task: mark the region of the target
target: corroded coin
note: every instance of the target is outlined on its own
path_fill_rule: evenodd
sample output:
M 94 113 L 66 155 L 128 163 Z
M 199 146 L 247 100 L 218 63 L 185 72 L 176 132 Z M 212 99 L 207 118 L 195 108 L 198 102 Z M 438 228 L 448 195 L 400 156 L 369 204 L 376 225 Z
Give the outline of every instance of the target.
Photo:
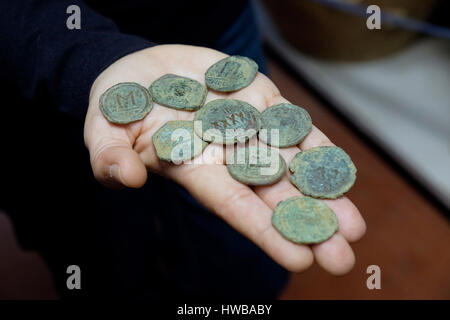
M 291 180 L 303 194 L 318 198 L 323 198 L 334 199 L 340 197 L 352 187 L 356 179 L 356 168 L 348 155 L 341 148 L 333 146 L 314 147 L 313 148 L 297 153 L 289 165 L 289 168 L 293 173 Z
M 203 106 L 207 93 L 206 89 L 200 82 L 181 76 L 171 74 L 167 74 L 154 81 L 149 88 L 153 101 L 165 106 L 181 110 L 197 110 Z
M 169 121 L 165 124 L 151 137 L 156 150 L 158 157 L 162 160 L 178 164 L 182 162 L 193 158 L 200 154 L 208 144 L 208 143 L 200 139 L 194 132 L 193 128 L 194 126 L 192 121 L 177 120 L 175 121 Z
M 322 201 L 308 197 L 301 196 L 297 196 L 281 202 L 275 207 L 272 219 L 273 226 L 286 238 L 296 243 L 305 244 L 310 244 L 322 242 L 330 238 L 338 229 L 338 221 L 334 212 Z
M 240 100 L 224 99 L 219 99 L 208 102 L 205 106 L 195 113 L 194 121 L 201 121 L 202 124 L 194 127 L 195 133 L 200 136 L 203 140 L 221 144 L 232 144 L 238 141 L 243 142 L 247 140 L 256 134 L 260 127 L 260 114 L 258 110 L 249 104 Z
M 259 139 L 270 145 L 278 147 L 287 147 L 294 146 L 301 142 L 310 132 L 312 128 L 312 122 L 310 116 L 306 110 L 298 106 L 286 103 L 276 105 L 272 106 L 265 110 L 261 114 L 261 128 L 259 134 Z
M 205 75 L 205 82 L 208 87 L 214 90 L 222 92 L 232 92 L 243 88 L 249 85 L 254 79 L 258 70 L 258 66 L 256 62 L 249 58 L 235 55 L 223 59 L 212 65 L 207 71 Z
M 120 83 L 115 85 L 102 94 L 100 98 L 100 109 L 107 120 L 113 123 L 121 124 L 125 124 L 143 119 L 152 109 L 152 101 L 150 93 L 147 89 L 136 83 L 127 82 L 125 83 Z
M 278 150 L 272 149 L 269 147 L 246 146 L 241 148 L 236 148 L 227 159 L 227 169 L 231 176 L 236 180 L 248 185 L 254 186 L 263 185 L 270 185 L 280 180 L 286 171 L 286 165 L 284 159 L 279 154 Z

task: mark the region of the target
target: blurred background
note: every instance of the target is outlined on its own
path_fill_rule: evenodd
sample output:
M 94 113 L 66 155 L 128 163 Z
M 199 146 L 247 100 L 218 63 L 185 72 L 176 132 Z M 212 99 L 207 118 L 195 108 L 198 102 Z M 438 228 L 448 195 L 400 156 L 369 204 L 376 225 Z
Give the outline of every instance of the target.
M 450 229 L 449 224 L 450 192 L 450 22 L 448 18 L 449 2 L 444 0 L 263 0 L 254 2 L 265 43 L 271 77 L 286 98 L 308 110 L 317 126 L 348 152 L 358 168 L 358 177 L 355 187 L 347 194 L 360 209 L 367 223 L 368 229 L 366 236 L 354 246 L 357 261 L 352 273 L 342 277 L 332 277 L 316 266 L 301 274 L 293 275 L 280 299 L 450 299 Z M 22 250 L 15 237 L 13 226 L 5 214 L 0 212 L 0 299 L 57 299 L 50 274 L 44 262 L 36 253 Z M 369 290 L 366 285 L 367 269 L 371 265 L 378 265 L 381 270 L 381 290 Z M 378 5 L 381 9 L 381 29 L 368 30 L 366 23 L 371 14 L 365 13 L 368 5 Z

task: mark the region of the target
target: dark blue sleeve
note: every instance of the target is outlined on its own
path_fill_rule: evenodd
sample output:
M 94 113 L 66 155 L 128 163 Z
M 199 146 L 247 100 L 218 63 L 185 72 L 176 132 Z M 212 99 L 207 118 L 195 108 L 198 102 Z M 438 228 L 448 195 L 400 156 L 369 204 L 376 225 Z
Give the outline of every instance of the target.
M 84 117 L 87 109 L 90 89 L 93 82 L 100 73 L 116 60 L 128 54 L 154 45 L 151 41 L 135 36 L 121 33 L 113 22 L 105 17 L 100 15 L 80 1 L 74 0 L 49 0 L 45 1 L 31 0 L 1 0 L 0 5 L 0 80 L 13 81 L 25 98 L 32 99 L 42 90 L 47 90 L 52 99 L 51 104 L 56 106 L 62 111 L 78 117 Z M 81 10 L 81 29 L 69 30 L 66 25 L 67 18 L 71 15 L 65 12 L 70 5 L 78 5 Z

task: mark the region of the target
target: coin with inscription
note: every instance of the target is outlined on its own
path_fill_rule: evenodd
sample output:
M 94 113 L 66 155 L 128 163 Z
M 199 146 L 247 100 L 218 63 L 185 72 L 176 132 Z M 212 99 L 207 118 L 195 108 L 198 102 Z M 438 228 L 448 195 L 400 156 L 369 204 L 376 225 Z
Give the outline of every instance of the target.
M 228 99 L 219 99 L 208 102 L 204 107 L 195 113 L 194 121 L 201 121 L 199 125 L 194 127 L 195 133 L 204 140 L 220 144 L 232 144 L 238 141 L 242 143 L 246 141 L 257 133 L 260 127 L 260 114 L 257 109 L 244 101 Z
M 113 123 L 120 124 L 125 124 L 143 119 L 152 109 L 152 100 L 149 91 L 144 87 L 136 83 L 126 82 L 117 84 L 105 91 L 100 98 L 100 109 L 107 120 Z
M 289 168 L 293 173 L 291 180 L 303 194 L 318 198 L 334 199 L 340 197 L 352 187 L 356 179 L 356 168 L 348 155 L 341 148 L 334 146 L 324 146 L 312 148 L 298 153 L 289 164 Z
M 248 86 L 254 79 L 258 71 L 258 66 L 256 62 L 249 58 L 235 55 L 236 56 L 230 56 L 221 60 L 209 67 L 205 75 L 205 81 L 207 86 L 211 89 L 221 92 L 230 92 L 238 90 Z
M 201 154 L 208 143 L 202 140 L 196 135 L 194 133 L 194 125 L 192 121 L 176 120 L 174 121 L 169 121 L 156 131 L 152 137 L 152 141 L 157 153 L 157 156 L 162 160 L 173 163 L 178 164 L 182 162 L 193 158 Z
M 228 171 L 233 178 L 238 181 L 251 186 L 268 185 L 272 184 L 280 180 L 286 171 L 286 163 L 277 150 L 264 146 L 246 146 L 244 147 L 237 147 L 227 158 L 227 167 Z
M 153 82 L 149 88 L 151 94 L 154 102 L 158 103 L 165 106 L 180 110 L 186 110 L 190 111 L 199 109 L 203 106 L 207 93 L 206 87 L 205 87 L 198 81 L 188 78 L 172 74 L 166 74 Z
M 270 145 L 278 147 L 289 147 L 294 146 L 301 142 L 310 132 L 312 128 L 312 122 L 310 116 L 306 110 L 298 106 L 287 103 L 282 103 L 269 107 L 261 113 L 261 128 L 259 134 L 259 139 Z
M 322 201 L 308 197 L 302 196 L 293 197 L 281 202 L 275 207 L 272 218 L 272 224 L 284 237 L 293 242 L 301 244 L 311 244 L 323 242 L 331 237 L 338 229 L 338 221 L 334 212 Z

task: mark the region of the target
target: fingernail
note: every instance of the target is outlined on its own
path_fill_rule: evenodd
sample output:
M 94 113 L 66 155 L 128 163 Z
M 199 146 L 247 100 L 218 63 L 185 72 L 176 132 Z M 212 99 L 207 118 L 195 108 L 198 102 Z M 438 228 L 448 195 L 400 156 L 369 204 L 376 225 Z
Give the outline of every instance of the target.
M 114 164 L 109 167 L 109 172 L 110 178 L 118 182 L 123 184 L 120 172 L 120 167 L 116 164 Z

